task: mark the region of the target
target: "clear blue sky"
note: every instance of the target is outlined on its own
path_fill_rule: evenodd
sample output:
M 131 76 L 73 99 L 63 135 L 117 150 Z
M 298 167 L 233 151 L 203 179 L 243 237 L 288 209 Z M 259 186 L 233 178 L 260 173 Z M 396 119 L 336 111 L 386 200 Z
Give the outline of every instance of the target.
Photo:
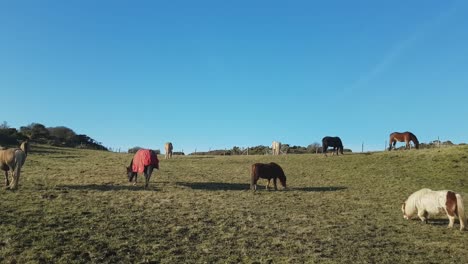
M 459 143 L 468 141 L 468 1 L 219 1 L 156 1 L 46 1 L 0 0 L 0 87 L 2 106 L 0 121 L 17 128 L 35 122 L 49 126 L 66 126 L 81 134 L 86 134 L 108 147 L 126 149 L 137 146 L 163 150 L 164 141 L 172 141 L 176 150 L 186 152 L 272 144 L 273 139 L 293 145 L 308 146 L 326 136 L 340 136 L 346 147 L 359 152 L 363 141 L 367 150 L 382 150 L 390 132 L 411 130 L 423 143 L 439 138 Z

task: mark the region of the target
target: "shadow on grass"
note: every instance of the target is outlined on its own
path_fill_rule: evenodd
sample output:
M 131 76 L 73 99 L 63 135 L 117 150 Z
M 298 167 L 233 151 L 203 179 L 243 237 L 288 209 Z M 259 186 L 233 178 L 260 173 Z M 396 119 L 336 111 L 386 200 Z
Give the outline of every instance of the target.
M 120 185 L 104 184 L 98 185 L 98 184 L 76 185 L 60 185 L 56 186 L 56 189 L 59 190 L 64 191 L 69 190 L 90 191 L 140 191 L 144 190 L 149 191 L 155 191 L 157 190 L 156 186 L 150 184 L 149 187 L 145 189 L 144 186 L 140 185 L 135 186 L 131 185 Z
M 338 191 L 347 189 L 347 187 L 339 186 L 331 186 L 327 187 L 292 187 L 288 189 L 294 191 L 313 192 L 323 192 Z
M 207 190 L 209 191 L 226 190 L 238 191 L 243 190 L 250 190 L 250 184 L 236 183 L 209 182 L 177 182 L 176 185 L 182 186 L 197 190 Z M 292 191 L 313 192 L 321 192 L 338 191 L 347 189 L 347 187 L 335 186 L 328 187 L 289 187 L 284 191 Z M 265 186 L 261 185 L 257 185 L 257 190 L 263 190 Z M 277 187 L 281 190 L 283 188 L 280 186 Z M 273 188 L 273 186 L 270 187 Z
M 176 185 L 178 185 L 186 187 L 197 190 L 207 190 L 211 191 L 222 190 L 231 190 L 235 191 L 244 190 L 249 190 L 250 188 L 250 184 L 232 183 L 210 182 L 177 182 Z

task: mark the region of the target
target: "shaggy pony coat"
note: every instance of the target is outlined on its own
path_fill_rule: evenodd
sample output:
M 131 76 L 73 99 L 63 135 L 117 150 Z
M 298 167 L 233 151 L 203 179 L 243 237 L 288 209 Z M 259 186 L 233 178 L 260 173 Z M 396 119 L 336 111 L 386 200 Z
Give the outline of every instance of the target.
M 449 219 L 449 223 L 448 228 L 452 228 L 454 223 L 455 217 L 459 217 L 460 226 L 460 230 L 464 230 L 466 225 L 466 219 L 463 202 L 461 195 L 452 191 L 445 190 L 441 191 L 434 191 L 430 189 L 424 188 L 410 195 L 406 201 L 402 205 L 402 211 L 405 219 L 410 219 L 416 215 L 424 222 L 426 223 L 429 216 L 441 214 L 446 214 Z

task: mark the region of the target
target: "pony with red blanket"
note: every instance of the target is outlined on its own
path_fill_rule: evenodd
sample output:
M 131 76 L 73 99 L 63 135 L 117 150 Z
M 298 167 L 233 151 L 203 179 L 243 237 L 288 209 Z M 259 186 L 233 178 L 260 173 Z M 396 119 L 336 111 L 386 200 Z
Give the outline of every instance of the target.
M 269 163 L 256 163 L 252 165 L 251 170 L 251 189 L 256 191 L 257 187 L 257 181 L 261 178 L 269 180 L 266 186 L 267 191 L 269 189 L 271 179 L 273 179 L 274 185 L 275 190 L 277 190 L 277 179 L 279 179 L 283 187 L 286 188 L 286 177 L 284 172 L 282 168 L 277 164 L 273 162 Z
M 152 150 L 146 149 L 139 149 L 136 153 L 130 163 L 130 165 L 127 169 L 127 174 L 129 182 L 131 182 L 135 179 L 134 185 L 136 186 L 138 173 L 143 173 L 145 177 L 145 188 L 147 188 L 154 168 L 159 169 L 159 161 L 156 152 Z

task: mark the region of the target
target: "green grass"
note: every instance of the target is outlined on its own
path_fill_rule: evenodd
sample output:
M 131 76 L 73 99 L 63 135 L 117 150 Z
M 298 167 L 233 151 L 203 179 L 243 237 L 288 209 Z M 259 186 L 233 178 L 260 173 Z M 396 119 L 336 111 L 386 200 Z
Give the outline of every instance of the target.
M 444 217 L 432 220 L 428 225 L 403 219 L 400 206 L 410 193 L 424 187 L 440 190 L 451 189 L 462 194 L 468 201 L 468 146 L 426 150 L 400 151 L 327 157 L 320 155 L 257 156 L 209 157 L 203 156 L 177 157 L 171 160 L 161 160 L 161 170 L 153 173 L 149 189 L 143 189 L 144 179 L 140 175 L 138 187 L 127 183 L 124 166 L 128 165 L 132 155 L 84 150 L 64 149 L 32 145 L 33 152 L 28 156 L 17 191 L 0 190 L 0 263 L 146 263 L 348 263 L 468 263 L 467 245 L 468 232 L 459 232 L 458 220 L 454 229 L 447 229 L 448 220 Z M 254 193 L 249 190 L 251 163 L 275 161 L 282 166 L 287 176 L 289 189 L 285 191 L 264 191 L 265 180 L 260 180 L 259 192 Z

